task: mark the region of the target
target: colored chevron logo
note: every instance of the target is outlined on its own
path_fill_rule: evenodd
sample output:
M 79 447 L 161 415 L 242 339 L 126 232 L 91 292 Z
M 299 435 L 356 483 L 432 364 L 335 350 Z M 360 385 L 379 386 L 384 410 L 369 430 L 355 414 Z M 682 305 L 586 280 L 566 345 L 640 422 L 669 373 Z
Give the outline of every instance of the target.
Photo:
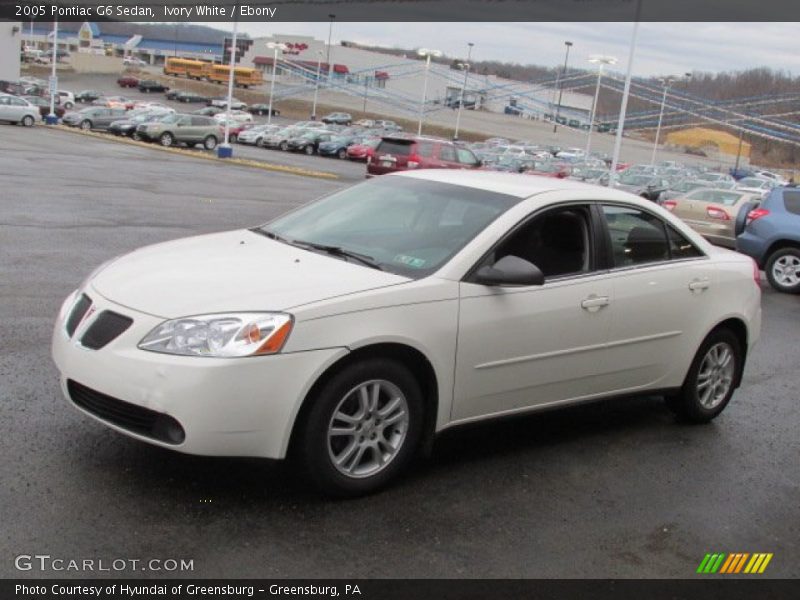
M 762 574 L 773 557 L 773 553 L 707 553 L 696 570 L 697 574 Z

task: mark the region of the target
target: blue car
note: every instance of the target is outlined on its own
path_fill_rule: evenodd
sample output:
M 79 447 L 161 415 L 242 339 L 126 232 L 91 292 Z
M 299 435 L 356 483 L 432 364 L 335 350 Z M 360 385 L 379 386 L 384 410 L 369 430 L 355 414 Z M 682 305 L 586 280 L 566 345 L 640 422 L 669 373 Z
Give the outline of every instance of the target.
M 800 188 L 788 186 L 774 189 L 761 204 L 742 208 L 736 224 L 736 247 L 738 251 L 753 258 L 760 268 L 764 270 L 772 287 L 781 292 L 800 294 Z
M 341 159 L 347 159 L 347 148 L 352 144 L 357 142 L 357 138 L 349 136 L 336 136 L 327 141 L 320 142 L 317 150 L 319 155 L 326 156 L 336 156 Z

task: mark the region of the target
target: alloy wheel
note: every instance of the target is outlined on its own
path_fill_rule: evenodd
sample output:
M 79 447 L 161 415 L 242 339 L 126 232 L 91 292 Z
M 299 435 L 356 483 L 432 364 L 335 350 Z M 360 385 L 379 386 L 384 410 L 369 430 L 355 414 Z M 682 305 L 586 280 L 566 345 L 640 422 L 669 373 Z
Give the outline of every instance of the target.
M 797 286 L 800 282 L 800 258 L 793 255 L 784 255 L 776 260 L 772 267 L 772 274 L 775 281 L 784 286 L 789 287 Z
M 726 397 L 734 381 L 735 367 L 734 352 L 732 347 L 727 342 L 720 342 L 710 347 L 703 360 L 698 371 L 696 388 L 699 402 L 702 407 L 709 410 L 717 407 Z

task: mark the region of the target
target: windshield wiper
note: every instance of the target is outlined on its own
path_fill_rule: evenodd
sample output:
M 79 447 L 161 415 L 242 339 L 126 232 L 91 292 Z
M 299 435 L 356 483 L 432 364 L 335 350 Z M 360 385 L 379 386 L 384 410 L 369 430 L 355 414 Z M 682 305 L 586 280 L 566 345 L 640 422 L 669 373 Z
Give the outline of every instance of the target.
M 334 256 L 354 259 L 367 266 L 379 270 L 384 270 L 373 257 L 351 251 L 338 246 L 322 244 L 294 239 L 291 243 L 296 246 L 309 248 L 321 251 Z
M 293 245 L 293 244 L 290 240 L 270 231 L 263 229 L 260 227 L 256 227 L 249 229 L 252 232 L 286 244 Z

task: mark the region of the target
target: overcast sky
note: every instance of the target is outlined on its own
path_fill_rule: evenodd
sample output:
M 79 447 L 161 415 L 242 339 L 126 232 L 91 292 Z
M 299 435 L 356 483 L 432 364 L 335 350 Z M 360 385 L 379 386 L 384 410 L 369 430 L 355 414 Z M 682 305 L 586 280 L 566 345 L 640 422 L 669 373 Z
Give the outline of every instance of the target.
M 564 40 L 573 41 L 569 64 L 574 67 L 589 66 L 586 62 L 590 54 L 604 54 L 618 57 L 618 70 L 625 70 L 633 23 L 353 23 L 335 22 L 333 29 L 333 43 L 343 40 L 386 46 L 436 48 L 455 58 L 466 56 L 467 42 L 474 42 L 473 58 L 553 66 L 564 62 Z M 634 63 L 634 75 L 680 75 L 688 71 L 726 71 L 766 66 L 800 75 L 800 23 L 641 23 Z M 328 23 L 276 23 L 242 23 L 241 28 L 252 36 L 264 36 L 274 33 L 309 35 L 325 40 L 328 34 Z

